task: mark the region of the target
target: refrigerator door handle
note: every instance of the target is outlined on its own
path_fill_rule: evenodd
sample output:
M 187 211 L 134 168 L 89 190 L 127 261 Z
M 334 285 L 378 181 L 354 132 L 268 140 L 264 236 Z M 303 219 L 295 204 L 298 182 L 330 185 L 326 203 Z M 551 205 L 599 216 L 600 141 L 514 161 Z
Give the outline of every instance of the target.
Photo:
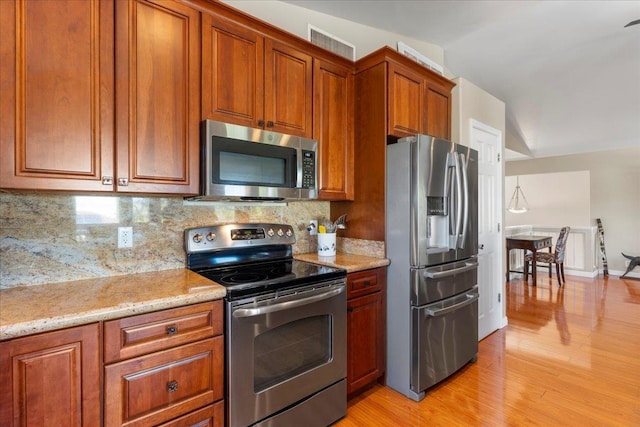
M 444 277 L 450 276 L 479 268 L 477 262 L 472 263 L 467 263 L 462 267 L 441 271 L 436 272 L 426 271 L 424 274 L 426 278 L 433 279 L 438 279 Z
M 455 244 L 451 245 L 453 250 L 458 249 L 462 225 L 463 213 L 463 201 L 462 182 L 460 166 L 459 157 L 458 153 L 454 153 L 455 165 L 456 193 L 457 204 L 456 209 L 456 222 L 454 243 Z
M 466 163 L 464 154 L 460 152 L 459 157 L 459 166 L 461 170 L 462 176 L 462 180 L 463 190 L 462 194 L 464 199 L 464 205 L 462 223 L 462 235 L 460 239 L 458 247 L 463 250 L 467 236 L 468 231 L 469 213 L 469 188 Z

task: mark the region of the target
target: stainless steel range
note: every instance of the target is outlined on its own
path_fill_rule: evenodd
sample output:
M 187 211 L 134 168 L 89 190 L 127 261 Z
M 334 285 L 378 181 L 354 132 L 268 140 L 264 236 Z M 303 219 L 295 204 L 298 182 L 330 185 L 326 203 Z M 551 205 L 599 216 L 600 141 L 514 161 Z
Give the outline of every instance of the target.
M 228 224 L 185 229 L 185 244 L 188 268 L 226 287 L 227 291 L 225 311 L 227 425 L 232 427 L 243 426 L 327 426 L 346 415 L 346 271 L 292 259 L 292 246 L 295 242 L 294 229 L 288 224 Z

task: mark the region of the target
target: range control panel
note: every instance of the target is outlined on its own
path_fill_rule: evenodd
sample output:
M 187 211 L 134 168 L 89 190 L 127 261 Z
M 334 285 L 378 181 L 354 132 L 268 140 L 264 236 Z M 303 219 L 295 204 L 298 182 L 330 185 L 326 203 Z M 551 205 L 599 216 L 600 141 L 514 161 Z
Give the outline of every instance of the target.
M 293 245 L 296 241 L 293 226 L 285 224 L 261 223 L 259 224 L 231 224 L 200 227 L 192 228 L 185 230 L 184 234 L 185 240 L 185 249 L 187 253 L 201 252 L 227 248 L 278 244 Z

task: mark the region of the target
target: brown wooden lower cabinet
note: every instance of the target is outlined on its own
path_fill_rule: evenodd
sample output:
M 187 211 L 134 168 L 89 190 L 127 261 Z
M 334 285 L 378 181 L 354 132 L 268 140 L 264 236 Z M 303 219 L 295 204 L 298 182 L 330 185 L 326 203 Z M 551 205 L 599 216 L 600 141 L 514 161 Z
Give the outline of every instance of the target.
M 0 426 L 108 426 L 202 426 L 221 427 L 224 423 L 224 348 L 222 300 L 218 300 L 118 319 L 8 340 L 0 343 L 0 413 Z M 100 360 L 101 334 L 103 338 L 104 365 Z M 104 366 L 104 374 L 101 386 L 101 370 Z
M 144 426 L 162 423 L 222 399 L 223 395 L 222 385 L 223 363 L 223 337 L 219 336 L 198 342 L 113 364 L 105 367 L 105 426 Z
M 91 427 L 101 425 L 100 400 L 99 326 L 98 323 L 19 338 L 0 343 L 0 426 L 82 426 Z
M 372 384 L 383 377 L 385 370 L 386 334 L 385 336 L 386 322 L 385 308 L 386 282 L 386 267 L 347 274 L 347 311 L 347 338 L 348 344 L 347 361 L 347 392 L 350 396 Z
M 224 419 L 223 397 L 224 365 L 224 340 L 222 328 L 223 311 L 222 300 L 198 304 L 108 321 L 104 324 L 104 351 L 106 364 L 104 368 L 104 426 L 147 426 L 151 425 L 192 426 L 220 425 Z

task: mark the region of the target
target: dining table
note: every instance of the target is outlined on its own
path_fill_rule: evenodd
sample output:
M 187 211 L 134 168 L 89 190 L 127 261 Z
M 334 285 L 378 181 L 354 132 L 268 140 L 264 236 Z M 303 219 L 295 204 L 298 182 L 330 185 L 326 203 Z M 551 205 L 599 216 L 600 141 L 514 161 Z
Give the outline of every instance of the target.
M 511 249 L 522 249 L 526 255 L 526 251 L 536 252 L 536 251 L 548 248 L 550 253 L 552 246 L 552 237 L 548 236 L 518 235 L 515 235 L 506 237 L 507 264 L 506 281 L 510 282 L 510 272 L 523 272 L 516 270 L 511 270 L 510 255 Z M 536 281 L 537 277 L 536 270 L 536 257 L 534 256 L 532 260 L 532 278 L 533 286 L 536 286 Z

